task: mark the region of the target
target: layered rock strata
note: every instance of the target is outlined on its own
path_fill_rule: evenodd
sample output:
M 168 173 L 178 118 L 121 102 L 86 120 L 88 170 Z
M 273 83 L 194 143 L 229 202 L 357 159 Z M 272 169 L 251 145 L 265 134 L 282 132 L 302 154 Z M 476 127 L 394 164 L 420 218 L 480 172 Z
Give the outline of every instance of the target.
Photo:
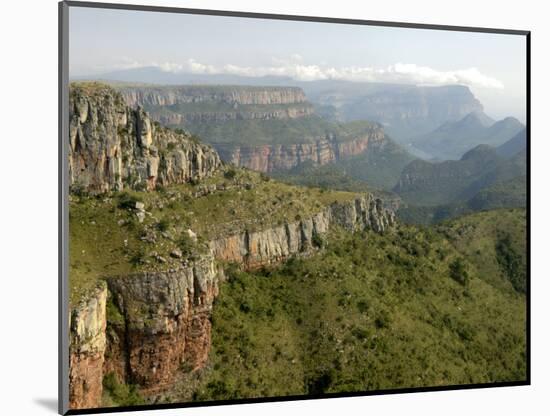
M 214 298 L 218 295 L 218 285 L 224 278 L 223 272 L 215 263 L 212 255 L 207 254 L 179 268 L 160 272 L 144 272 L 109 279 L 84 302 L 73 310 L 71 322 L 70 367 L 70 407 L 74 409 L 97 407 L 101 405 L 103 376 L 111 372 L 115 373 L 119 381 L 138 385 L 142 394 L 150 394 L 167 388 L 173 383 L 178 373 L 184 370 L 189 371 L 202 367 L 207 359 L 211 340 L 211 312 Z
M 366 195 L 347 202 L 334 203 L 310 218 L 292 222 L 288 222 L 282 225 L 264 230 L 252 232 L 245 231 L 241 233 L 213 240 L 210 243 L 210 248 L 215 257 L 220 260 L 237 263 L 247 268 L 253 268 L 282 261 L 292 255 L 300 253 L 306 253 L 317 245 L 315 236 L 321 236 L 327 232 L 332 225 L 337 225 L 351 232 L 360 230 L 371 229 L 377 232 L 382 232 L 395 223 L 395 213 L 382 207 L 382 200 Z
M 69 404 L 70 408 L 87 408 L 96 407 L 101 402 L 102 392 L 103 369 L 106 346 L 106 327 L 107 323 L 106 314 L 107 286 L 103 281 L 99 286 L 75 307 L 71 311 L 69 322 L 70 328 L 69 333 L 70 337 L 69 360 Z
M 383 145 L 385 138 L 383 128 L 378 125 L 373 125 L 358 137 L 341 142 L 332 136 L 325 138 L 320 138 L 311 143 L 245 146 L 235 145 L 214 145 L 222 160 L 235 165 L 262 172 L 268 172 L 291 169 L 302 163 L 310 161 L 318 165 L 322 165 L 360 154 L 375 147 Z
M 126 105 L 121 95 L 108 86 L 95 83 L 71 84 L 69 106 L 70 116 L 69 141 L 69 180 L 72 188 L 94 193 L 99 193 L 126 188 L 141 189 L 152 189 L 158 184 L 184 183 L 192 179 L 199 179 L 209 176 L 221 163 L 218 154 L 210 146 L 199 143 L 186 134 L 180 134 L 154 123 L 141 107 L 133 108 Z

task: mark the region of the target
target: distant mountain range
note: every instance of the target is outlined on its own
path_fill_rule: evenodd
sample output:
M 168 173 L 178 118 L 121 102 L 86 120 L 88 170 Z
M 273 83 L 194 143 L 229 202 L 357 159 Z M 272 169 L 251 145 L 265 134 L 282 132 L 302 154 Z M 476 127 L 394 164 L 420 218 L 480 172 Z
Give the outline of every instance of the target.
M 524 207 L 526 203 L 527 181 L 526 182 L 527 167 L 526 132 L 524 128 L 520 133 L 497 148 L 486 145 L 479 145 L 466 153 L 457 161 L 452 160 L 438 163 L 415 160 L 405 167 L 394 190 L 409 206 L 401 210 L 402 219 L 413 222 L 428 223 L 476 211 L 498 208 Z
M 508 158 L 520 152 L 526 148 L 526 129 L 522 129 L 519 133 L 509 140 L 497 148 L 497 152 L 500 156 Z
M 339 80 L 297 81 L 291 78 L 270 76 L 262 77 L 251 77 L 221 74 L 191 74 L 166 72 L 154 67 L 148 67 L 116 71 L 90 77 L 78 77 L 82 79 L 93 79 L 144 84 L 180 85 L 185 84 L 220 85 L 277 86 L 293 86 L 302 88 L 311 102 L 316 106 L 316 113 L 332 121 L 344 122 L 358 120 L 374 121 L 383 125 L 387 133 L 399 143 L 406 144 L 411 137 L 428 133 L 448 121 L 457 121 L 473 111 L 482 111 L 483 107 L 467 87 L 458 85 L 444 86 L 418 86 L 406 84 L 398 84 L 355 82 Z
M 398 183 L 394 189 L 407 202 L 418 205 L 437 205 L 467 199 L 481 189 L 494 183 L 511 179 L 518 176 L 525 175 L 526 166 L 525 157 L 525 139 L 522 148 L 510 157 L 500 156 L 519 140 L 515 137 L 498 148 L 487 145 L 479 145 L 464 154 L 460 160 L 449 160 L 438 163 L 434 163 L 417 159 L 405 167 Z
M 484 144 L 492 146 L 499 146 L 517 134 L 524 129 L 524 125 L 516 119 L 512 117 L 508 117 L 502 120 L 495 122 L 489 117 L 481 111 L 476 111 L 470 113 L 463 118 L 457 121 L 450 121 L 446 122 L 432 132 L 411 139 L 411 144 L 415 147 L 437 159 L 443 160 L 454 159 L 459 159 L 466 151 L 480 144 Z

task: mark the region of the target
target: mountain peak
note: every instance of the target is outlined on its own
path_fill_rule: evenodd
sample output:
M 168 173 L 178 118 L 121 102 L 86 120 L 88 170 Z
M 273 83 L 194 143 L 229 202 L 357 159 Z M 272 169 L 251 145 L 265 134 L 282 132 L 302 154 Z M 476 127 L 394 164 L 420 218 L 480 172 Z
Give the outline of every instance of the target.
M 466 160 L 486 158 L 494 159 L 497 155 L 495 150 L 492 146 L 485 144 L 480 144 L 465 153 L 460 160 Z
M 466 125 L 470 125 L 474 127 L 488 127 L 494 124 L 494 120 L 483 112 L 482 110 L 476 110 L 466 115 L 463 119 L 458 121 L 458 123 L 464 126 Z

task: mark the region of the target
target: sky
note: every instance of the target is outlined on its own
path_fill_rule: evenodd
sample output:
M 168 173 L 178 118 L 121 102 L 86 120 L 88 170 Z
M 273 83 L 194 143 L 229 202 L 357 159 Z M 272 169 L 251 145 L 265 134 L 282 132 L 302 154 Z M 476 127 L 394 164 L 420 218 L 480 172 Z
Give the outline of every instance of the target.
M 525 122 L 526 102 L 526 44 L 524 36 L 325 23 L 194 15 L 70 7 L 69 68 L 71 77 L 82 76 L 96 77 L 104 73 L 118 70 L 154 66 L 164 71 L 202 74 L 211 73 L 257 76 L 272 75 L 288 76 L 301 81 L 327 79 L 340 79 L 354 81 L 391 82 L 424 85 L 467 85 L 482 103 L 487 114 L 497 119 L 511 115 Z

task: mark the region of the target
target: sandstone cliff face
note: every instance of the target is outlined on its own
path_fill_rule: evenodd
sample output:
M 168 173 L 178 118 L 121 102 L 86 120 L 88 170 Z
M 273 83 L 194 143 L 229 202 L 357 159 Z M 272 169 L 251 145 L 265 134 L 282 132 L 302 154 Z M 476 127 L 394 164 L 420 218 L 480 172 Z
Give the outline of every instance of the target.
M 261 172 L 267 172 L 291 169 L 307 161 L 311 161 L 316 164 L 321 165 L 363 153 L 370 148 L 382 145 L 385 137 L 383 129 L 377 125 L 373 125 L 360 136 L 346 141 L 340 141 L 332 137 L 319 139 L 313 143 L 307 143 L 283 145 L 266 145 L 250 146 L 228 145 L 214 145 L 223 161 Z
M 101 403 L 104 357 L 106 346 L 106 312 L 107 286 L 103 283 L 78 305 L 73 309 L 70 315 L 70 347 L 69 358 L 70 362 L 69 381 L 70 388 L 69 399 L 70 408 L 87 408 L 94 407 Z
M 188 265 L 175 270 L 170 270 L 163 272 L 148 272 L 109 280 L 109 288 L 112 294 L 114 303 L 122 314 L 125 325 L 115 331 L 123 330 L 114 339 L 124 339 L 123 354 L 112 354 L 112 358 L 125 361 L 110 363 L 110 368 L 115 369 L 121 379 L 139 385 L 141 390 L 145 394 L 163 390 L 170 386 L 184 366 L 189 371 L 202 367 L 206 361 L 210 347 L 211 315 L 213 300 L 217 296 L 219 283 L 223 278 L 223 271 L 216 266 L 212 255 L 206 255 Z
M 212 255 L 207 254 L 178 268 L 161 272 L 145 272 L 121 277 L 111 278 L 84 302 L 72 311 L 70 357 L 70 407 L 74 409 L 101 406 L 102 385 L 103 375 L 114 371 L 121 381 L 138 385 L 144 395 L 165 389 L 173 383 L 177 375 L 185 367 L 189 372 L 204 365 L 210 348 L 211 314 L 213 301 L 218 292 L 218 285 L 224 278 L 223 272 L 215 263 Z M 106 307 L 107 295 L 112 303 L 109 312 Z
M 316 246 L 315 236 L 321 236 L 327 232 L 332 225 L 338 225 L 351 232 L 367 229 L 371 229 L 377 232 L 382 232 L 395 223 L 395 213 L 382 207 L 382 201 L 370 195 L 365 195 L 348 202 L 334 203 L 312 217 L 299 221 L 289 222 L 279 226 L 255 232 L 244 232 L 210 241 L 210 247 L 214 256 L 223 261 L 235 262 L 242 265 L 246 268 L 254 268 L 260 266 L 279 262 L 292 255 L 302 253 L 306 253 Z
M 294 87 L 219 86 L 190 86 L 183 86 L 139 87 L 124 87 L 118 88 L 123 97 L 130 106 L 140 105 L 165 106 L 186 103 L 201 103 L 210 102 L 249 105 L 288 104 L 306 102 L 306 96 L 300 88 Z
M 100 84 L 78 84 L 71 86 L 69 103 L 70 115 L 69 178 L 71 187 L 82 189 L 92 193 L 98 193 L 122 189 L 126 187 L 138 189 L 152 189 L 158 184 L 181 183 L 209 176 L 220 164 L 220 160 L 216 152 L 209 146 L 197 143 L 185 135 L 176 133 L 155 124 L 141 108 L 132 109 L 125 104 L 123 98 L 111 88 Z

